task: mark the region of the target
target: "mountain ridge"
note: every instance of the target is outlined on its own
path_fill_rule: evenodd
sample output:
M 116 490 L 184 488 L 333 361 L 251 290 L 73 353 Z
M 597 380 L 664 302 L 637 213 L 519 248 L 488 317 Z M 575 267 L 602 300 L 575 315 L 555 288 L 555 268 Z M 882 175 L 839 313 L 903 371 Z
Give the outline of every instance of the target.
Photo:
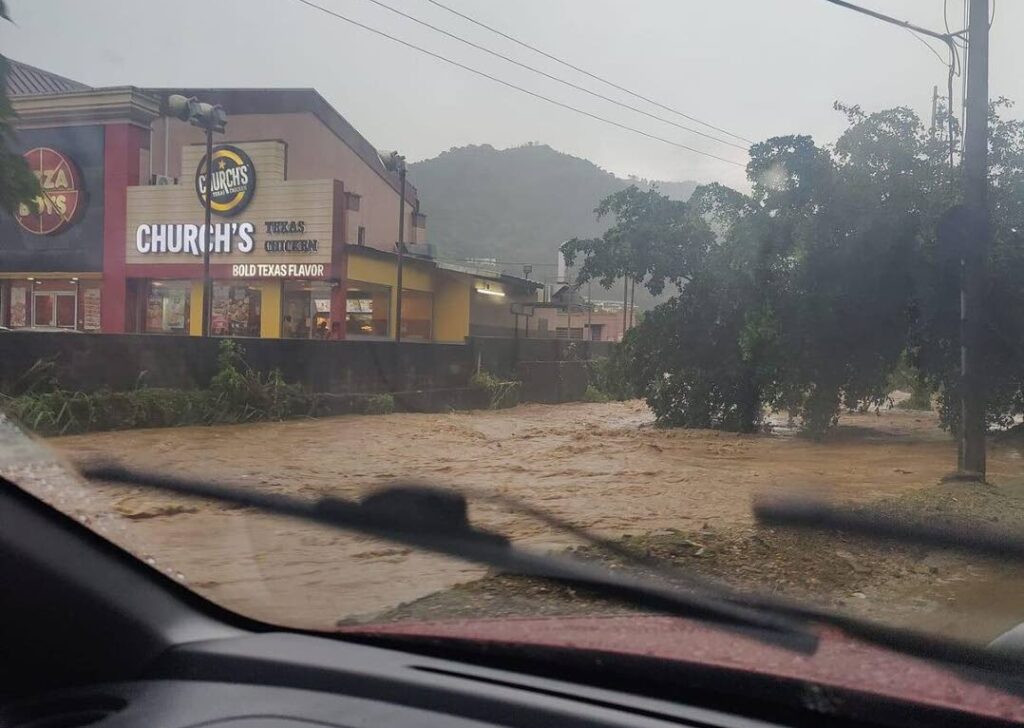
M 594 210 L 602 199 L 634 183 L 644 189 L 655 185 L 671 198 L 687 200 L 698 182 L 659 182 L 633 177 L 621 178 L 585 159 L 560 152 L 545 144 L 531 143 L 499 150 L 489 144 L 455 147 L 433 158 L 409 164 L 409 178 L 417 188 L 421 205 L 428 219 L 428 240 L 436 246 L 438 258 L 457 261 L 469 258 L 495 259 L 506 272 L 522 276 L 524 264 L 533 265 L 532 279 L 555 281 L 558 245 L 569 238 L 600 236 L 613 221 L 609 219 L 597 221 Z

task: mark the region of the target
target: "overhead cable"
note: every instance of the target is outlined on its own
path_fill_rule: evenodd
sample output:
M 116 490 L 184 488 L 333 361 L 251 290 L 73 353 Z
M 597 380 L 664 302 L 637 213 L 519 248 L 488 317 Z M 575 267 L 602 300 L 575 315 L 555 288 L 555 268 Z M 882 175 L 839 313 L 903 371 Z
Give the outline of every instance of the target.
M 668 106 L 573 64 L 474 18 L 436 0 L 427 0 L 432 4 L 523 47 L 575 71 L 648 103 L 699 124 L 752 145 L 752 140 Z
M 308 0 L 296 0 L 300 3 L 348 23 L 469 72 L 562 108 L 633 133 L 688 151 L 739 167 L 745 167 L 744 163 L 733 160 L 674 141 L 601 116 L 546 96 L 482 71 L 389 34 L 324 7 Z
M 742 145 L 690 127 L 605 95 L 547 72 L 503 54 L 402 11 L 380 0 L 367 0 L 370 2 L 389 11 L 455 40 L 548 79 L 597 98 L 705 138 L 746 151 L 749 145 Z

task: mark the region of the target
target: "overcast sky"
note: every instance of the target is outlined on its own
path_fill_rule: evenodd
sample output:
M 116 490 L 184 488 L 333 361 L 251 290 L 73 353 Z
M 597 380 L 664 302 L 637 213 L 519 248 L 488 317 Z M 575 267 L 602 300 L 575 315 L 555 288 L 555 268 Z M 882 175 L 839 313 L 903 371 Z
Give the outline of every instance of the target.
M 431 157 L 453 146 L 488 143 L 500 148 L 535 140 L 588 159 L 620 175 L 633 174 L 655 179 L 713 181 L 742 186 L 742 168 L 673 147 L 562 109 L 424 55 L 291 0 L 7 0 L 15 25 L 0 26 L 0 47 L 8 56 L 94 85 L 314 87 L 377 147 L 401 149 L 412 160 Z M 857 103 L 870 110 L 906 103 L 928 117 L 933 83 L 945 89 L 946 66 L 908 32 L 816 0 L 443 0 L 447 5 L 603 77 L 685 113 L 754 140 L 785 133 L 810 133 L 820 142 L 831 142 L 844 126 L 842 116 L 831 109 L 834 100 Z M 337 12 L 474 67 L 587 111 L 693 147 L 744 163 L 744 152 L 612 105 L 505 63 L 363 0 L 311 0 Z M 403 11 L 525 62 L 636 105 L 640 102 L 564 68 L 422 0 L 380 0 Z M 1024 1 L 998 0 L 991 41 L 991 93 L 1024 101 L 1024 50 L 1018 35 L 1024 24 Z M 937 30 L 943 27 L 943 0 L 862 0 L 862 4 Z M 950 25 L 960 27 L 964 0 L 948 0 Z M 204 54 L 205 38 L 213 38 L 211 54 Z M 645 105 L 654 114 L 669 116 L 668 112 Z M 944 55 L 940 41 L 931 45 Z

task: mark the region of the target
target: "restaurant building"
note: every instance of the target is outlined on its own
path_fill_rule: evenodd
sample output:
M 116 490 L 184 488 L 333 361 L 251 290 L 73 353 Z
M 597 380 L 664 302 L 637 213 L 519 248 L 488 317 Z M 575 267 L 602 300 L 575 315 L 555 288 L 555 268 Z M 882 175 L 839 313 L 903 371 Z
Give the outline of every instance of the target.
M 131 87 L 96 89 L 14 61 L 7 87 L 19 116 L 17 141 L 44 188 L 42 197 L 0 221 L 0 324 L 13 328 L 198 335 L 202 327 L 204 220 L 206 155 L 203 130 L 164 115 L 168 95 L 180 94 L 223 106 L 228 115 L 227 132 L 214 140 L 211 202 L 210 267 L 213 280 L 212 335 L 275 338 L 393 338 L 400 325 L 403 340 L 461 341 L 468 335 L 512 335 L 515 323 L 510 304 L 537 299 L 535 283 L 499 273 L 446 265 L 433 257 L 415 187 L 407 182 L 404 214 L 405 260 L 402 291 L 402 322 L 396 322 L 398 214 L 401 188 L 397 176 L 386 169 L 376 149 L 313 89 L 142 89 Z

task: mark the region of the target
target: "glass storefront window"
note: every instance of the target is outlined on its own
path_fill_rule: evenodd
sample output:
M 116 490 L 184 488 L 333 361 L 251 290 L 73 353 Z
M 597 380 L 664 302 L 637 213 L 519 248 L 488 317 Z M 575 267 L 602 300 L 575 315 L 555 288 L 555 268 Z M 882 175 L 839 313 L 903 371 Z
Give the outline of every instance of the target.
M 331 284 L 322 282 L 300 281 L 286 281 L 283 288 L 282 338 L 305 338 L 328 339 L 330 334 L 331 298 Z
M 54 310 L 52 294 L 44 294 L 34 293 L 33 320 L 32 325 L 36 327 L 41 326 L 49 326 L 53 325 L 53 316 Z
M 144 331 L 148 333 L 189 334 L 190 301 L 191 285 L 190 281 L 150 281 L 147 287 L 144 326 Z
M 77 328 L 76 324 L 77 312 L 77 295 L 75 291 L 55 291 L 51 292 L 33 292 L 33 305 L 32 326 L 37 327 L 53 327 L 73 329 Z
M 391 287 L 387 286 L 350 281 L 347 288 L 346 309 L 346 337 L 371 336 L 386 337 L 390 335 L 389 321 L 390 315 Z
M 432 335 L 433 294 L 417 291 L 403 290 L 402 321 L 402 339 L 415 339 L 430 340 Z
M 261 328 L 261 290 L 250 283 L 240 282 L 223 283 L 215 281 L 213 286 L 212 309 L 210 330 L 212 335 L 225 336 L 259 337 Z

